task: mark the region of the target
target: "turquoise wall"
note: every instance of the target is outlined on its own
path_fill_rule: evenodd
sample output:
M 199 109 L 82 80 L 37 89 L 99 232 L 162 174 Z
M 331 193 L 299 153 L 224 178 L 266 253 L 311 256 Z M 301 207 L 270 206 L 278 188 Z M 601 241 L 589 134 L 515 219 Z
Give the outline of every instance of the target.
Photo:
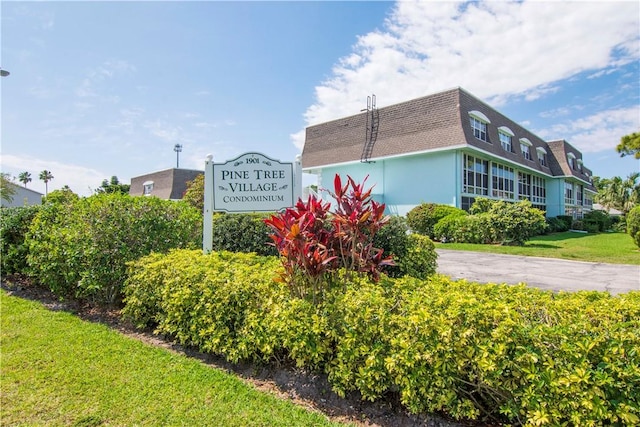
M 360 183 L 368 175 L 366 184 L 367 188 L 374 186 L 372 194 L 374 199 L 387 205 L 387 213 L 403 216 L 417 205 L 423 203 L 434 203 L 460 206 L 462 171 L 462 153 L 455 151 L 444 151 L 380 160 L 370 163 L 355 163 L 338 166 L 322 168 L 321 173 L 318 177 L 318 186 L 333 191 L 334 174 L 339 173 L 344 181 L 348 175 Z M 546 217 L 554 217 L 565 213 L 564 196 L 564 178 L 552 178 L 546 175 Z M 333 200 L 326 192 L 320 191 L 322 198 L 327 201 Z
M 560 215 L 564 215 L 565 211 L 564 196 L 564 178 L 547 178 L 546 185 L 547 192 L 546 193 L 547 208 L 546 215 L 548 217 L 554 217 Z
M 388 213 L 398 215 L 404 215 L 414 207 L 421 203 L 428 202 L 454 205 L 459 197 L 460 185 L 460 164 L 454 151 L 446 151 L 380 160 L 370 163 L 356 163 L 332 167 L 324 167 L 318 179 L 318 186 L 333 191 L 333 182 L 336 173 L 340 174 L 343 180 L 349 175 L 357 182 L 362 182 L 368 174 L 367 188 L 373 186 L 373 199 L 386 204 Z M 325 192 L 320 192 L 323 200 L 332 201 L 331 197 Z

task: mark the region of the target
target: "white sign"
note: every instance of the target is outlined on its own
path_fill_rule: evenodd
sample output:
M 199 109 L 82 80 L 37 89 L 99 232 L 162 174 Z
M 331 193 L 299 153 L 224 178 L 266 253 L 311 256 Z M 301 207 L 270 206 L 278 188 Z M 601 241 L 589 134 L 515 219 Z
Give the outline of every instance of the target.
M 213 163 L 213 210 L 229 212 L 274 212 L 294 205 L 294 172 L 292 163 L 281 163 L 258 153 L 246 153 L 235 159 L 219 164 Z
M 205 164 L 203 242 L 203 250 L 205 254 L 211 252 L 213 244 L 213 225 L 212 216 L 215 211 L 221 211 L 237 213 L 244 212 L 256 212 L 260 211 L 273 212 L 293 206 L 295 201 L 301 197 L 302 181 L 301 159 L 298 154 L 294 163 L 282 163 L 258 153 L 246 153 L 233 160 L 220 164 L 213 163 L 213 155 L 208 155 Z

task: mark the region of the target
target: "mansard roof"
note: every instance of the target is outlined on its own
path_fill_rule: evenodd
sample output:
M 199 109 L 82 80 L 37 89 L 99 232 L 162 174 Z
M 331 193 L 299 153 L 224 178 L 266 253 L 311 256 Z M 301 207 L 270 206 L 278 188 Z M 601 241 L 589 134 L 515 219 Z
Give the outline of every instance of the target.
M 554 160 L 557 164 L 555 167 L 555 171 L 554 175 L 563 176 L 572 176 L 589 182 L 592 175 L 591 170 L 583 166 L 583 162 L 582 153 L 565 140 L 548 141 L 547 143 L 554 155 Z M 569 158 L 573 157 L 581 165 L 580 168 L 572 168 L 569 162 Z
M 502 114 L 461 88 L 455 88 L 430 95 L 378 109 L 378 125 L 377 138 L 369 156 L 371 160 L 439 150 L 470 147 L 548 175 L 557 176 L 573 176 L 589 182 L 590 171 L 584 167 L 582 171 L 570 169 L 567 159 L 567 152 L 582 160 L 582 154 L 565 141 L 548 143 L 533 133 Z M 305 143 L 302 155 L 302 167 L 307 170 L 323 166 L 360 161 L 366 140 L 367 111 L 355 115 L 307 127 Z M 470 125 L 469 115 L 487 123 L 487 142 L 476 138 Z M 499 138 L 499 130 L 512 137 L 512 151 L 504 151 Z M 520 148 L 520 141 L 530 146 L 531 159 L 525 159 Z M 547 152 L 547 165 L 541 165 L 537 158 L 536 151 Z
M 378 109 L 378 131 L 377 138 L 370 157 L 372 159 L 421 152 L 464 144 L 465 136 L 460 121 L 460 114 L 458 110 L 459 98 L 459 91 L 455 89 Z M 308 127 L 302 157 L 303 168 L 357 161 L 361 158 L 365 141 L 367 112 L 363 112 L 355 115 Z
M 162 199 L 173 200 L 182 199 L 187 187 L 187 183 L 205 172 L 198 170 L 172 168 L 164 170 L 150 173 L 132 178 L 129 195 L 142 196 L 144 193 L 144 184 L 147 182 L 153 182 L 153 189 L 151 195 L 158 197 Z

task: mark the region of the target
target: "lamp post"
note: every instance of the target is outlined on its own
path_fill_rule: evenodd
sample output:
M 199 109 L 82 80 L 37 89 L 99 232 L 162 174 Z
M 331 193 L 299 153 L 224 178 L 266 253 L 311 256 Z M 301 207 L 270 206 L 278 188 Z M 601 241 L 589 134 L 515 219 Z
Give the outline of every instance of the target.
M 9 76 L 11 74 L 8 71 L 0 68 L 0 76 L 3 77 Z
M 176 168 L 179 168 L 179 154 L 182 150 L 182 146 L 181 144 L 177 144 L 174 146 L 174 150 L 176 153 Z

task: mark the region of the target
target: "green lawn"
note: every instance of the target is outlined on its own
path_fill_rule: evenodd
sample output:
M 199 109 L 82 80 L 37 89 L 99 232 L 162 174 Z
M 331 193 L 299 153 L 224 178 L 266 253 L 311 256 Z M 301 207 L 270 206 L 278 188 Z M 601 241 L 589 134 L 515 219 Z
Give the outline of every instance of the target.
M 187 357 L 141 343 L 99 324 L 88 323 L 68 313 L 50 311 L 38 303 L 10 296 L 0 290 L 1 317 L 0 418 L 2 425 L 92 426 L 176 425 L 227 426 L 326 426 L 333 425 L 321 414 L 311 412 L 269 394 L 258 392 L 237 378 Z
M 611 233 L 589 234 L 573 232 L 565 232 L 535 237 L 522 246 L 510 246 L 452 243 L 443 244 L 436 243 L 437 248 L 519 255 L 545 257 L 582 261 L 640 265 L 640 251 L 628 234 L 620 233 Z

